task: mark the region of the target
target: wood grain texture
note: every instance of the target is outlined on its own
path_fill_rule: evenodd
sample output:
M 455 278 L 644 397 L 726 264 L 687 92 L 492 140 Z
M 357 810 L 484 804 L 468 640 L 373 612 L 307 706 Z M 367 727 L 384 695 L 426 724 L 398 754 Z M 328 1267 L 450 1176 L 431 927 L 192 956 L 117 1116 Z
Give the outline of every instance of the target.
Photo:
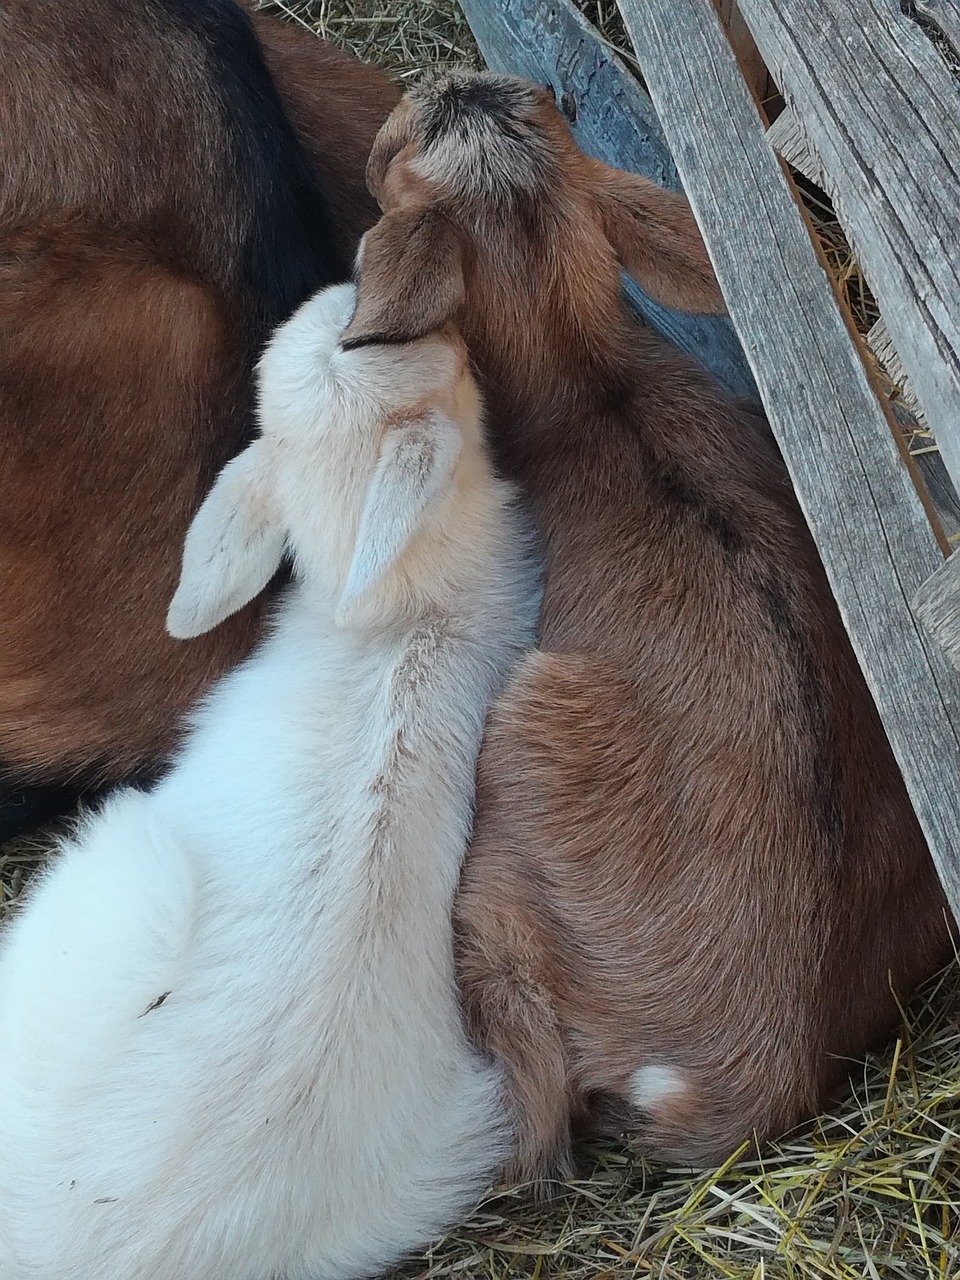
M 931 438 L 928 442 L 931 448 L 924 446 L 920 452 L 913 451 L 910 456 L 939 519 L 943 535 L 953 546 L 960 537 L 960 500 L 940 455 Z M 887 402 L 894 419 L 906 439 L 907 434 L 924 428 L 908 404 L 902 397 Z
M 841 309 L 785 171 L 767 142 L 763 125 L 710 0 L 619 0 L 650 92 L 711 255 L 770 420 L 817 544 L 851 640 L 874 696 L 955 914 L 960 920 L 960 681 L 940 650 L 929 639 L 908 606 L 920 586 L 943 563 L 943 553 L 886 414 L 875 393 L 850 322 Z
M 911 455 L 913 460 L 936 512 L 945 536 L 955 542 L 960 536 L 960 501 L 938 451 L 932 451 Z
M 952 46 L 955 53 L 960 57 L 960 2 L 956 0 L 914 0 L 915 8 L 919 14 L 933 23 Z
M 885 320 L 881 317 L 871 328 L 866 336 L 868 346 L 895 386 L 900 388 L 904 402 L 913 413 L 918 424 L 926 427 L 926 420 L 920 403 L 915 394 L 910 378 L 890 337 Z
M 806 178 L 822 189 L 825 181 L 820 161 L 792 108 L 788 104 L 767 131 L 768 141 L 782 158 Z
M 582 150 L 614 166 L 639 173 L 673 190 L 681 190 L 679 178 L 654 110 L 642 87 L 569 0 L 461 0 L 461 6 L 489 68 L 519 75 L 551 88 Z M 732 326 L 724 317 L 694 317 L 661 307 L 631 279 L 625 293 L 638 316 L 683 351 L 697 359 L 735 395 L 756 401 L 756 386 Z
M 803 0 L 740 0 L 740 7 L 773 74 L 799 119 L 823 170 L 823 179 L 864 275 L 876 297 L 890 335 L 956 485 L 960 486 L 960 90 L 941 56 L 916 22 L 902 13 L 897 0 Z
M 955 552 L 921 587 L 914 597 L 914 609 L 921 622 L 955 667 L 960 669 L 960 552 Z
M 885 323 L 882 318 L 876 322 L 867 335 L 867 345 L 892 382 L 901 388 L 901 398 L 907 413 L 901 416 L 895 404 L 891 406 L 901 427 L 926 428 L 926 420 L 901 361 L 890 339 Z M 824 182 L 819 159 L 814 152 L 794 111 L 787 106 L 767 132 L 767 139 L 780 156 L 811 181 L 822 187 Z M 960 500 L 938 451 L 913 456 L 917 469 L 948 538 L 954 538 L 960 531 Z M 953 652 L 947 653 L 953 662 Z M 948 643 L 953 644 L 952 637 L 948 637 Z

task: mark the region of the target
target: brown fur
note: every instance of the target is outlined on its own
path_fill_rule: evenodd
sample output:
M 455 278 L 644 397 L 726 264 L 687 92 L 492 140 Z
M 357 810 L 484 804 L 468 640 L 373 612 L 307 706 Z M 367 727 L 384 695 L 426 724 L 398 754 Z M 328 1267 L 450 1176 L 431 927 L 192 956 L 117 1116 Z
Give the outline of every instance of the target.
M 205 87 L 208 77 L 200 47 L 152 21 L 148 2 L 81 0 L 52 5 L 39 0 L 12 0 L 0 8 L 0 46 L 5 78 L 0 104 L 0 232 L 55 229 L 74 221 L 88 227 L 141 227 L 156 251 L 165 251 L 170 266 L 199 273 L 225 286 L 234 280 L 240 237 L 240 212 L 225 198 L 221 212 L 211 210 L 210 190 L 230 191 L 232 174 L 214 95 Z
M 162 758 L 172 744 L 174 717 L 253 642 L 262 612 L 262 604 L 192 647 L 178 644 L 164 633 L 165 612 L 176 585 L 184 530 L 224 459 L 243 442 L 240 377 L 246 355 L 238 321 L 210 290 L 165 270 L 129 240 L 61 231 L 54 239 L 17 237 L 0 266 L 0 333 L 3 337 L 0 406 L 4 500 L 0 513 L 0 576 L 5 601 L 16 604 L 0 612 L 0 752 L 44 776 L 78 774 L 102 781 Z
M 151 0 L 14 0 L 0 9 L 0 56 L 6 76 L 0 99 L 0 469 L 0 802 L 23 783 L 105 783 L 162 765 L 174 742 L 182 714 L 209 683 L 248 651 L 260 634 L 264 604 L 258 601 L 213 635 L 186 645 L 167 637 L 163 617 L 176 583 L 186 527 L 220 466 L 242 446 L 250 429 L 252 363 L 267 321 L 244 276 L 249 217 L 202 47 L 156 20 Z M 301 31 L 258 15 L 254 22 L 283 97 L 328 194 L 336 246 L 345 262 L 378 212 L 362 178 L 372 138 L 399 96 L 384 76 Z
M 544 541 L 548 569 L 539 649 L 522 663 L 492 714 L 480 763 L 476 832 L 457 903 L 458 966 L 472 1033 L 506 1068 L 519 1136 L 514 1175 L 534 1178 L 568 1162 L 572 1124 L 630 1124 L 653 1155 L 695 1163 L 722 1160 L 746 1137 L 776 1135 L 812 1115 L 844 1080 L 848 1063 L 894 1023 L 901 997 L 949 956 L 944 899 L 872 701 L 854 659 L 810 535 L 765 425 L 683 356 L 632 320 L 619 293 L 618 263 L 629 263 L 644 287 L 666 304 L 716 311 L 721 300 L 691 213 L 680 198 L 582 157 L 546 94 L 505 77 L 454 77 L 409 96 L 381 132 L 367 174 L 386 216 L 365 242 L 358 308 L 346 338 L 421 331 L 425 301 L 414 296 L 425 261 L 433 275 L 458 244 L 447 297 L 482 378 L 499 462 L 529 493 Z M 679 1087 L 640 1111 L 629 1102 L 632 1073 L 649 1066 L 673 1070 Z M 393 232 L 409 237 L 416 226 L 421 264 L 395 251 Z M 438 255 L 422 241 L 442 228 Z

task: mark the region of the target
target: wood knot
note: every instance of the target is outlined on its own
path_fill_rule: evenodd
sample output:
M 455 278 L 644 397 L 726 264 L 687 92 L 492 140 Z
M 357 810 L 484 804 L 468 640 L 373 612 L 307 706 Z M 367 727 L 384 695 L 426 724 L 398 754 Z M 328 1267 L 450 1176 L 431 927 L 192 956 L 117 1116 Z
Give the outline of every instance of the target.
M 577 108 L 575 99 L 572 93 L 566 91 L 562 93 L 558 104 L 559 109 L 566 119 L 572 124 L 576 122 L 577 116 Z

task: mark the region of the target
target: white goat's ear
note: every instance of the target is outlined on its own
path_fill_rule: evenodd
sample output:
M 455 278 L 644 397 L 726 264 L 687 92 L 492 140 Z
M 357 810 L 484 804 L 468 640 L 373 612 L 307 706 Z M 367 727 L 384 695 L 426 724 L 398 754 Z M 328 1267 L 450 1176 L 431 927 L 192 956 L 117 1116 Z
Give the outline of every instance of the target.
M 268 454 L 263 441 L 258 439 L 224 467 L 195 517 L 186 535 L 180 583 L 167 612 L 167 631 L 176 638 L 187 639 L 206 633 L 246 604 L 263 589 L 278 568 L 284 551 L 285 534 L 275 514 Z
M 438 412 L 432 412 L 390 430 L 385 436 L 361 516 L 353 556 L 337 611 L 337 620 L 342 626 L 356 602 L 372 588 L 407 548 L 418 531 L 429 508 L 443 493 L 451 482 L 462 445 L 461 432 L 454 422 Z

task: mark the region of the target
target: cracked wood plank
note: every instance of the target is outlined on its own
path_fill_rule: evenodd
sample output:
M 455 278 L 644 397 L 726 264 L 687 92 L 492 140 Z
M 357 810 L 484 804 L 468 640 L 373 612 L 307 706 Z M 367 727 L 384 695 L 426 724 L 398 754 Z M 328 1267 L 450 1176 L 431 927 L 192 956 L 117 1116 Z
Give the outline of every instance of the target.
M 613 166 L 640 173 L 673 190 L 681 189 L 677 171 L 650 100 L 633 75 L 570 0 L 461 0 L 461 6 L 489 68 L 516 74 L 550 87 L 581 149 Z M 725 317 L 699 317 L 669 310 L 654 301 L 626 274 L 623 283 L 628 301 L 640 318 L 714 374 L 734 395 L 757 400 L 756 387 L 732 326 Z
M 935 437 L 955 485 L 960 489 L 960 89 L 938 51 L 915 21 L 903 13 L 897 0 L 812 0 L 739 0 L 741 11 L 819 161 L 824 182 L 857 259 L 877 299 L 891 339 Z
M 956 552 L 923 583 L 915 595 L 913 603 L 915 612 L 931 635 L 935 637 L 949 659 L 956 668 L 960 669 L 960 552 Z
M 881 317 L 867 335 L 867 345 L 892 382 L 901 388 L 900 401 L 891 401 L 891 407 L 902 430 L 926 428 L 925 418 L 887 331 L 885 323 Z M 948 539 L 955 539 L 960 533 L 960 500 L 938 451 L 911 454 Z M 813 151 L 793 110 L 787 106 L 767 132 L 767 139 L 780 156 L 811 181 L 822 188 L 824 181 L 819 159 Z M 925 599 L 914 601 L 919 613 L 929 627 L 937 627 L 939 618 L 953 617 L 953 612 L 940 602 Z M 935 634 L 956 666 L 960 660 L 960 631 L 955 642 L 944 624 Z
M 820 161 L 812 147 L 792 107 L 786 106 L 772 125 L 767 129 L 767 139 L 779 155 L 810 181 L 825 190 L 825 179 Z
M 910 379 L 892 342 L 884 319 L 881 317 L 869 330 L 866 337 L 867 344 L 893 384 L 899 388 L 904 404 L 912 413 L 918 425 L 926 427 L 926 421 L 920 404 L 915 395 Z
M 840 307 L 821 256 L 785 172 L 766 139 L 765 130 L 711 0 L 618 0 L 640 60 L 643 74 L 711 256 L 802 507 L 815 538 L 851 641 L 874 697 L 955 915 L 960 919 L 960 678 L 918 623 L 909 606 L 916 590 L 943 562 L 943 552 L 888 419 L 874 389 L 850 321 Z
M 960 60 L 960 3 L 956 0 L 913 0 L 918 13 L 935 25 Z
M 960 536 L 960 501 L 938 451 L 934 450 L 929 452 L 913 452 L 911 456 L 939 518 L 944 534 L 955 543 Z M 936 636 L 947 652 L 956 667 L 958 663 L 942 637 Z M 897 407 L 893 406 L 896 416 L 900 416 Z M 914 597 L 914 605 L 916 609 L 918 597 Z M 951 563 L 956 556 L 952 556 L 946 563 Z M 939 566 L 933 576 L 940 572 Z
M 886 328 L 908 384 L 934 434 L 955 488 L 960 487 L 960 94 L 950 69 L 923 29 L 892 0 L 854 0 L 839 17 L 830 11 L 830 0 L 813 0 L 800 12 L 778 0 L 745 0 L 744 10 L 768 56 L 777 62 L 778 76 L 822 169 L 821 183 L 831 196 L 855 253 L 881 307 Z M 960 568 L 954 557 L 925 582 L 914 598 L 915 611 L 956 666 L 960 661 Z M 936 25 L 957 51 L 960 11 L 954 0 L 917 0 L 914 9 Z
M 742 11 L 773 69 L 798 125 L 794 134 L 781 130 L 788 147 L 804 135 L 819 170 L 816 180 L 830 195 L 854 252 L 878 302 L 897 372 L 933 433 L 955 489 L 960 490 L 960 89 L 949 66 L 922 26 L 894 0 L 846 0 L 842 11 L 835 0 L 809 0 L 801 7 L 784 0 L 741 0 Z M 952 560 L 928 580 L 914 598 L 915 611 L 955 665 L 960 665 L 960 599 L 960 566 Z M 959 53 L 960 9 L 954 0 L 915 0 L 914 11 L 931 21 Z

